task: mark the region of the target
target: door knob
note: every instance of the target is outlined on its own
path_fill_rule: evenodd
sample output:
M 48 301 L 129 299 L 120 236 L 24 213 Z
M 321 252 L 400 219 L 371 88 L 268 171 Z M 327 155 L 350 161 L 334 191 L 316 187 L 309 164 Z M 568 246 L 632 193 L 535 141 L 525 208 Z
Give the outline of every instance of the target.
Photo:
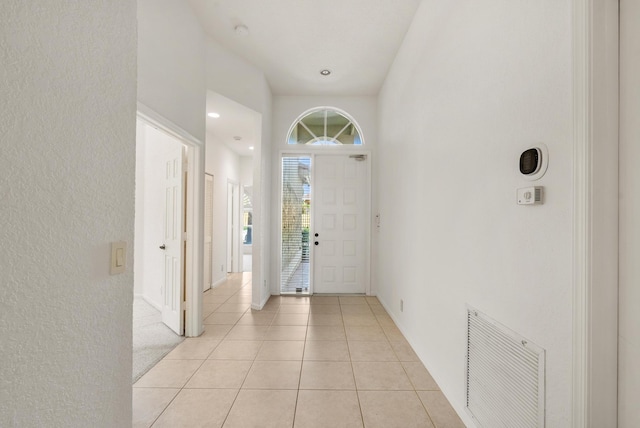
M 318 243 L 320 242 L 316 241 L 314 243 L 316 246 L 320 244 Z
M 159 247 L 161 250 L 165 250 L 166 248 L 166 247 L 164 244 Z
M 314 236 L 317 237 L 320 235 L 317 233 L 316 232 Z

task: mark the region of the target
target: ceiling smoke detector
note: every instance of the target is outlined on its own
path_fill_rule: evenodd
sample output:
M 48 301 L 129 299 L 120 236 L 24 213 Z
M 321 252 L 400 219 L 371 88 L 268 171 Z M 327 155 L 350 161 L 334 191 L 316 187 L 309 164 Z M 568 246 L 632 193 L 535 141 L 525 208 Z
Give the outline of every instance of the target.
M 242 139 L 242 137 L 240 136 L 235 136 L 232 138 L 236 141 L 241 141 Z
M 234 27 L 234 31 L 237 36 L 246 36 L 249 34 L 249 30 L 247 26 L 240 24 L 241 25 L 237 25 Z
M 320 71 L 320 74 L 323 76 L 329 76 L 331 73 L 331 71 L 327 69 L 324 69 Z

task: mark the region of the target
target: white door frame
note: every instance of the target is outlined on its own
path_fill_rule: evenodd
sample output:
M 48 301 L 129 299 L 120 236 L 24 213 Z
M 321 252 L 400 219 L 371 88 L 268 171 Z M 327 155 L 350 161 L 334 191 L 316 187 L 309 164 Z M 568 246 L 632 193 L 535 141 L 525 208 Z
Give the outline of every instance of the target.
M 358 154 L 362 154 L 367 156 L 368 163 L 367 176 L 367 190 L 368 194 L 366 211 L 367 211 L 365 228 L 370 232 L 366 234 L 365 249 L 366 247 L 365 276 L 366 285 L 365 288 L 365 295 L 371 295 L 371 238 L 373 231 L 371 230 L 372 224 L 372 172 L 373 164 L 372 155 L 370 150 L 362 149 L 357 146 L 354 148 L 348 147 L 303 146 L 301 147 L 293 147 L 288 150 L 280 150 L 278 160 L 279 179 L 278 187 L 279 191 L 278 206 L 278 252 L 277 293 L 272 293 L 280 296 L 282 287 L 281 281 L 282 265 L 282 194 L 283 190 L 282 181 L 282 158 L 286 156 L 311 156 L 312 178 L 314 174 L 314 159 L 316 155 L 327 155 L 346 156 Z M 313 249 L 310 244 L 310 278 L 309 295 L 314 294 L 313 273 L 314 263 L 312 262 L 313 258 Z M 314 204 L 315 199 L 313 181 L 311 187 L 311 203 Z M 312 214 L 310 222 L 310 229 L 313 230 L 315 218 Z
M 573 0 L 573 115 L 574 119 L 573 152 L 574 175 L 573 287 L 573 349 L 571 426 L 575 428 L 590 427 L 613 427 L 617 425 L 617 404 L 618 242 L 618 91 L 618 1 Z
M 226 267 L 227 273 L 232 273 L 241 272 L 241 263 L 239 262 L 242 252 L 241 234 L 239 225 L 241 217 L 240 210 L 240 186 L 238 182 L 229 178 L 227 181 L 227 250 Z
M 202 307 L 203 256 L 204 250 L 204 175 L 205 144 L 171 121 L 165 118 L 138 101 L 137 108 L 137 117 L 142 121 L 173 136 L 188 147 L 187 155 L 189 168 L 187 184 L 187 212 L 185 218 L 187 225 L 187 252 L 184 264 L 186 270 L 185 293 L 186 306 L 185 325 L 185 337 L 197 337 L 203 332 Z
M 213 234 L 214 218 L 213 214 L 214 204 L 214 192 L 215 178 L 213 174 L 205 173 L 205 193 L 207 188 L 207 181 L 211 181 L 211 195 L 210 197 L 211 205 L 210 209 L 211 213 L 211 218 L 204 218 L 205 223 L 210 222 L 209 227 L 211 231 L 211 251 L 209 255 L 210 256 L 208 261 L 203 259 L 203 291 L 205 291 L 211 288 L 213 283 Z M 208 195 L 205 194 L 205 204 L 203 208 L 206 212 L 206 200 Z M 206 223 L 203 227 L 203 230 L 206 234 Z M 208 267 L 209 269 L 209 273 L 204 272 Z M 207 245 L 206 241 L 207 237 L 205 235 L 205 245 Z M 208 283 L 205 281 L 208 276 Z M 207 253 L 203 253 L 203 255 Z

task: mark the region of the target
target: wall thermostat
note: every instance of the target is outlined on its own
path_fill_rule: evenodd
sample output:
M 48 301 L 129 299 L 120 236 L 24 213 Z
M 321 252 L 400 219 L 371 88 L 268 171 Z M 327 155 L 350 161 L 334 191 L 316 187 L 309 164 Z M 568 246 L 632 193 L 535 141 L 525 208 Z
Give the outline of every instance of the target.
M 536 146 L 528 148 L 521 153 L 519 161 L 519 170 L 525 179 L 533 181 L 533 180 L 537 180 L 545 174 L 548 166 L 548 150 L 545 144 L 537 144 Z
M 523 205 L 542 204 L 543 190 L 542 186 L 534 186 L 532 187 L 522 188 L 517 190 L 517 201 L 518 205 Z

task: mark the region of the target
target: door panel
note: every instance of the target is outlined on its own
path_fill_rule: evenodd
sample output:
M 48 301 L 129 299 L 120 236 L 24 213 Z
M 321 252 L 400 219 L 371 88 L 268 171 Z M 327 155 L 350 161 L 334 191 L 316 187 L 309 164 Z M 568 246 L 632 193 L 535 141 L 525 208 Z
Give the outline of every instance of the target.
M 183 292 L 183 224 L 183 176 L 182 169 L 184 158 L 182 145 L 176 145 L 176 148 L 167 153 L 165 157 L 165 224 L 163 242 L 165 254 L 165 278 L 163 291 L 162 322 L 178 334 L 182 335 L 184 331 L 184 321 L 182 303 L 184 299 Z
M 314 242 L 314 293 L 366 293 L 368 278 L 366 271 L 368 263 L 367 238 L 369 197 L 368 180 L 368 159 L 357 159 L 348 155 L 319 155 L 314 158 L 314 188 L 319 202 L 314 206 L 315 222 L 314 233 L 319 236 L 313 236 Z
M 204 239 L 204 280 L 203 291 L 210 289 L 212 285 L 213 271 L 212 261 L 213 241 L 213 189 L 214 177 L 209 174 L 205 174 L 205 188 Z

